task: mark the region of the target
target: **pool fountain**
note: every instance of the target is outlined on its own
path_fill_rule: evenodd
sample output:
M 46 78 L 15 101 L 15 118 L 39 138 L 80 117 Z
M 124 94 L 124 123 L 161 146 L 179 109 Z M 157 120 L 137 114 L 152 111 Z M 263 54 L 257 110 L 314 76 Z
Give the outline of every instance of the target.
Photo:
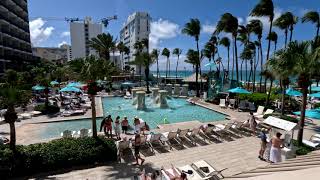
M 168 108 L 167 98 L 168 92 L 169 91 L 164 90 L 160 90 L 159 93 L 159 100 L 160 108 Z
M 167 84 L 165 87 L 166 92 L 167 90 L 167 95 L 170 96 L 172 95 L 172 84 Z
M 188 94 L 188 88 L 189 88 L 188 84 L 184 84 L 182 87 L 181 94 L 181 96 L 186 96 L 187 98 Z
M 152 98 L 155 99 L 158 97 L 159 93 L 159 88 L 152 88 L 151 90 L 152 94 Z
M 137 100 L 137 110 L 141 110 L 145 109 L 146 105 L 145 107 L 145 92 L 143 91 L 138 91 L 136 92 Z
M 174 89 L 173 93 L 174 91 L 173 95 L 177 97 L 180 96 L 180 84 L 174 84 Z

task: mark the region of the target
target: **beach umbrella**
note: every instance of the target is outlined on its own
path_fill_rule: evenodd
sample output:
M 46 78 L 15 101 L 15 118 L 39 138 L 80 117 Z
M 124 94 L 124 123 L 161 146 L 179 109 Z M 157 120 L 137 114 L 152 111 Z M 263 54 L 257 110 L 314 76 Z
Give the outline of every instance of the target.
M 36 85 L 32 87 L 32 90 L 39 91 L 43 90 L 46 88 L 44 86 Z
M 129 86 L 133 86 L 135 84 L 131 82 L 125 82 L 120 85 Z
M 286 91 L 286 95 L 293 96 L 302 96 L 302 93 L 298 91 L 293 89 L 294 88 L 288 88 Z
M 251 94 L 251 92 L 246 90 L 246 89 L 239 87 L 236 88 L 230 89 L 229 88 L 228 92 L 239 94 Z
M 210 68 L 216 67 L 216 64 L 214 62 L 210 62 L 204 65 L 206 67 L 212 67 Z
M 60 83 L 56 81 L 52 81 L 51 80 L 50 85 L 54 86 L 55 85 L 59 85 Z
M 69 87 L 67 86 L 63 88 L 59 91 L 62 92 L 82 92 L 79 88 L 73 87 Z
M 306 110 L 305 115 L 307 117 L 311 118 L 320 119 L 320 109 L 308 109 L 310 110 Z M 294 112 L 294 114 L 300 116 L 301 114 L 301 113 L 299 110 L 298 112 Z
M 317 93 L 309 94 L 310 97 L 313 97 L 320 98 L 320 92 Z
M 66 86 L 71 87 L 81 87 L 84 85 L 79 82 L 72 82 L 70 83 Z
M 311 91 L 315 91 L 319 92 L 320 91 L 320 87 L 314 86 L 312 86 L 311 89 Z

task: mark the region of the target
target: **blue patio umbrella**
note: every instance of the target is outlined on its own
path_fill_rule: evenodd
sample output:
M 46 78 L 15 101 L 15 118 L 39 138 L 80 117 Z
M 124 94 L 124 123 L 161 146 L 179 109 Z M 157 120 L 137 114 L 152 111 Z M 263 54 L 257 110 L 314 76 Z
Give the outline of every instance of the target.
M 32 87 L 32 90 L 39 91 L 43 90 L 46 88 L 44 86 L 36 85 Z
M 302 93 L 298 91 L 293 89 L 294 88 L 289 88 L 286 90 L 286 94 L 290 96 L 302 96 Z
M 251 94 L 251 92 L 246 90 L 246 89 L 239 87 L 236 88 L 230 89 L 229 88 L 228 92 L 239 94 Z
M 73 87 L 69 87 L 67 86 L 63 88 L 59 91 L 62 92 L 82 92 L 79 88 Z
M 320 92 L 320 87 L 314 86 L 312 86 L 311 88 L 311 92 L 312 91 Z
M 81 87 L 84 85 L 79 82 L 72 82 L 68 84 L 67 87 Z
M 52 86 L 60 84 L 59 82 L 55 81 L 51 81 L 50 83 Z
M 135 84 L 133 83 L 128 81 L 123 83 L 120 85 L 132 86 Z
M 309 94 L 310 97 L 313 97 L 320 98 L 320 92 L 317 93 Z
M 305 115 L 307 117 L 311 118 L 320 119 L 320 109 L 309 109 L 311 110 L 306 110 Z M 301 113 L 299 110 L 298 112 L 294 112 L 294 114 L 300 116 L 301 114 Z

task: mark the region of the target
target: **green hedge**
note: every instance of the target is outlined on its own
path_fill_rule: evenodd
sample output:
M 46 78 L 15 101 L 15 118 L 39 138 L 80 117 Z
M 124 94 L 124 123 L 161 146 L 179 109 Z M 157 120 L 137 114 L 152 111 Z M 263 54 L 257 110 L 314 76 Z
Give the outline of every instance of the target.
M 296 140 L 292 140 L 293 145 L 297 147 L 298 149 L 296 151 L 296 155 L 305 155 L 315 150 L 316 149 L 303 144 L 300 146 L 298 145 L 298 141 Z
M 103 136 L 96 139 L 91 137 L 86 137 L 84 138 L 64 138 L 44 143 L 33 144 L 25 146 L 17 146 L 17 151 L 15 155 L 14 154 L 7 145 L 0 146 L 0 177 L 4 177 L 4 179 L 15 176 L 31 175 L 35 173 L 52 171 L 57 170 L 61 170 L 77 166 L 93 165 L 97 163 L 103 163 L 111 161 L 116 161 L 117 155 L 116 147 L 114 141 L 106 140 Z
M 44 114 L 54 114 L 60 112 L 60 108 L 57 106 L 51 105 L 49 104 L 47 109 L 44 104 L 40 104 L 40 105 L 35 106 L 34 110 L 37 111 L 39 111 L 43 113 Z
M 252 102 L 257 106 L 261 105 L 264 106 L 268 95 L 264 93 L 254 93 L 250 94 L 240 94 L 239 96 L 240 100 L 249 100 L 247 101 Z M 270 102 L 280 98 L 281 95 L 271 94 L 270 97 Z
M 274 113 L 270 114 L 267 114 L 263 116 L 264 119 L 268 118 L 270 116 L 278 117 L 278 118 L 289 121 L 294 123 L 298 123 L 299 121 L 299 120 L 293 117 L 288 116 L 284 115 L 283 115 L 280 113 Z

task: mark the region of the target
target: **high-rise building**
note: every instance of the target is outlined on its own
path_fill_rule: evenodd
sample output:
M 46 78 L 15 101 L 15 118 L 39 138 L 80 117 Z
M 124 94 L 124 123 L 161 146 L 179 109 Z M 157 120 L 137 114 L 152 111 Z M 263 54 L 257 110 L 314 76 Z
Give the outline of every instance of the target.
M 85 57 L 91 55 L 96 55 L 97 53 L 96 51 L 92 49 L 89 45 L 89 41 L 93 38 L 98 36 L 97 35 L 102 33 L 103 27 L 104 26 L 100 23 L 94 23 L 91 18 L 92 17 L 86 17 L 84 21 L 80 22 L 81 21 L 75 21 L 70 23 L 71 46 L 72 55 L 72 59 Z
M 130 66 L 135 68 L 136 75 L 137 74 L 142 73 L 143 75 L 144 68 L 145 67 L 143 67 L 135 66 L 129 65 L 129 62 L 134 60 L 134 55 L 136 52 L 136 48 L 135 50 L 134 45 L 135 43 L 144 39 L 149 39 L 150 29 L 150 24 L 151 18 L 149 14 L 145 12 L 135 12 L 127 18 L 127 20 L 124 25 L 120 32 L 120 41 L 124 43 L 124 45 L 128 47 L 130 49 L 130 53 L 128 56 L 124 56 L 123 60 L 123 68 L 126 66 Z M 143 50 L 148 51 L 148 48 Z
M 32 47 L 33 55 L 53 62 L 58 64 L 62 64 L 68 61 L 69 61 L 70 56 L 69 51 L 70 53 L 70 46 L 66 44 L 63 45 L 59 47 Z
M 7 69 L 22 70 L 25 64 L 30 64 L 37 59 L 32 54 L 30 38 L 29 23 L 28 15 L 27 0 L 1 0 L 0 3 L 0 75 Z

